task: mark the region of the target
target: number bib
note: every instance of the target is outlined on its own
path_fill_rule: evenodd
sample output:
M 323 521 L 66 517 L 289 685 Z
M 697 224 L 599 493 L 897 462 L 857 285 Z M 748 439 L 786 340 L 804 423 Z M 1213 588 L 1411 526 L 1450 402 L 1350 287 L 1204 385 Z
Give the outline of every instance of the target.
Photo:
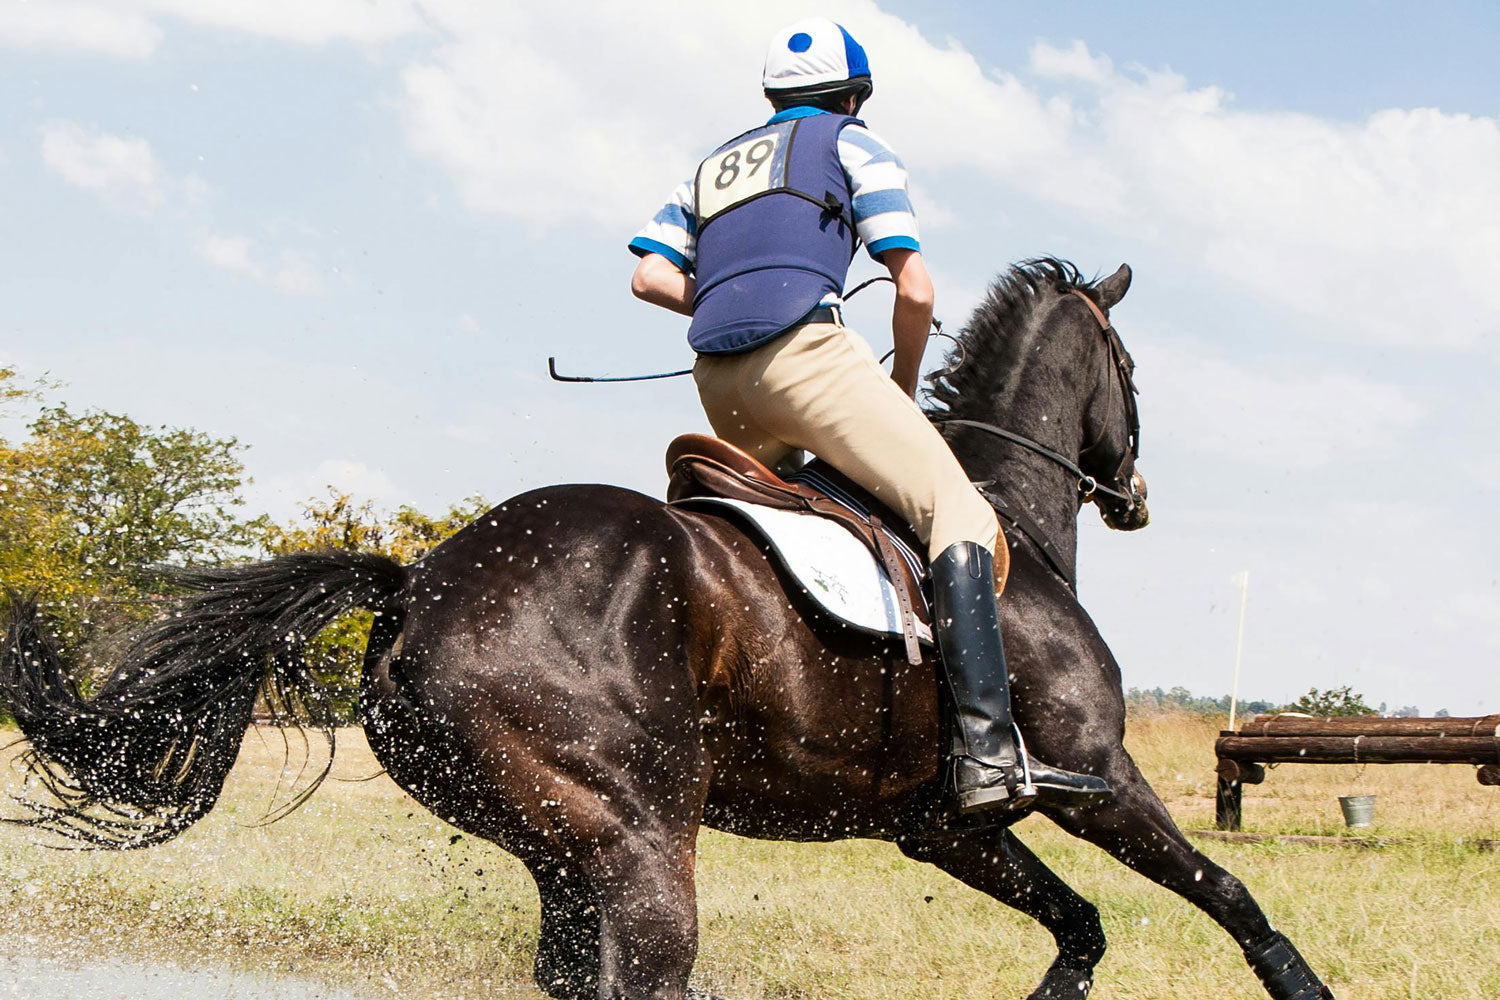
M 760 195 L 786 189 L 786 161 L 796 123 L 794 119 L 756 130 L 717 151 L 700 165 L 695 180 L 696 214 L 700 228 L 722 213 Z

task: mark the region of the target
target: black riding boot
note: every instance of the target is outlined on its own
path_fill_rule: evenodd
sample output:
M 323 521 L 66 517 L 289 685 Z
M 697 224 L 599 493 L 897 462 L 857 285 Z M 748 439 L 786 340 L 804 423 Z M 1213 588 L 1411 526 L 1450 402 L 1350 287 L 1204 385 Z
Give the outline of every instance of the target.
M 945 549 L 931 564 L 934 626 L 953 709 L 950 788 L 962 813 L 976 811 L 1004 804 L 1077 806 L 1098 803 L 1113 793 L 1103 778 L 1053 768 L 1029 758 L 1011 714 L 1007 670 L 997 614 L 992 555 L 980 545 L 962 541 Z

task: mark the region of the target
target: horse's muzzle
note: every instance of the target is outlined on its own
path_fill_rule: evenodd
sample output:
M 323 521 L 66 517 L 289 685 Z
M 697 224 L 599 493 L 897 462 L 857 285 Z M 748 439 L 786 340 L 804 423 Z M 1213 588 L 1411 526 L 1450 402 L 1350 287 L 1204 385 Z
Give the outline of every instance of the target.
M 1095 498 L 1104 524 L 1115 530 L 1128 531 L 1140 530 L 1149 524 L 1150 516 L 1146 501 L 1148 492 L 1146 482 L 1139 470 L 1134 470 L 1130 478 L 1128 491 L 1131 499 L 1128 503 L 1106 502 L 1106 498 L 1099 496 Z

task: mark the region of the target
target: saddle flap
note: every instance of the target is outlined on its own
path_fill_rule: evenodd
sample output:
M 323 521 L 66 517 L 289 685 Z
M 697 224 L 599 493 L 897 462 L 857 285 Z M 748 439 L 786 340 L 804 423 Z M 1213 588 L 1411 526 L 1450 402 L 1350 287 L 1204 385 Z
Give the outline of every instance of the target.
M 921 568 L 903 560 L 889 528 L 867 508 L 856 509 L 809 484 L 784 480 L 749 454 L 724 440 L 698 434 L 679 435 L 668 447 L 666 456 L 669 473 L 668 502 L 678 504 L 695 499 L 723 499 L 802 514 L 813 514 L 834 521 L 863 543 L 893 586 L 900 610 L 909 661 L 921 663 L 917 625 L 927 621 L 926 603 L 921 588 Z
M 918 648 L 907 653 L 921 663 L 921 644 L 932 644 L 929 623 L 908 612 L 909 603 L 882 563 L 873 556 L 868 547 L 833 520 L 737 499 L 703 496 L 684 499 L 676 507 L 730 521 L 761 549 L 776 567 L 778 576 L 789 596 L 800 594 L 805 600 L 794 605 L 872 635 L 893 638 L 900 647 L 909 631 Z

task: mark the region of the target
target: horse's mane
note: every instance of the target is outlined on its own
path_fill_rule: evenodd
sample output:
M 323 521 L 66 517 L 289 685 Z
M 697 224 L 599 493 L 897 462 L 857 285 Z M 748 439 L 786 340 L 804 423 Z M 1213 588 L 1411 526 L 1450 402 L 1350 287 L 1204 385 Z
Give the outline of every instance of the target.
M 929 410 L 956 416 L 991 397 L 996 386 L 1001 385 L 1017 368 L 1017 353 L 1025 347 L 1022 334 L 1044 293 L 1064 294 L 1076 288 L 1097 301 L 1096 280 L 1087 280 L 1073 263 L 1051 256 L 1022 261 L 997 277 L 944 358 L 943 367 L 929 377 Z

